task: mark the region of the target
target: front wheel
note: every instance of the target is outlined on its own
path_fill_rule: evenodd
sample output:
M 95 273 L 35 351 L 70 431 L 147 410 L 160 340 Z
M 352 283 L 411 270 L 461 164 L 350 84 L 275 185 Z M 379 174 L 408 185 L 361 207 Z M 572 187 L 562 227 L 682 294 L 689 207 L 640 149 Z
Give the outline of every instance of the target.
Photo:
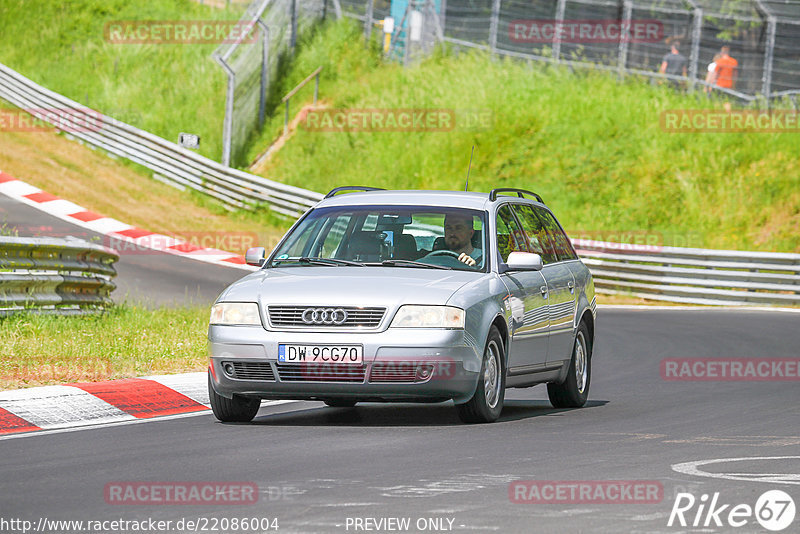
M 502 412 L 505 388 L 505 375 L 503 361 L 504 354 L 502 338 L 496 326 L 491 326 L 484 352 L 479 382 L 473 397 L 466 403 L 456 405 L 459 417 L 464 423 L 488 423 L 496 421 Z
M 208 386 L 210 402 L 212 410 L 216 418 L 222 422 L 250 422 L 256 415 L 260 407 L 260 399 L 253 399 L 234 395 L 232 399 L 228 399 L 216 393 L 212 385 L 211 377 L 209 375 L 208 380 Z
M 581 322 L 576 335 L 572 356 L 566 380 L 561 384 L 551 383 L 547 385 L 548 396 L 552 405 L 557 408 L 576 408 L 584 406 L 587 400 L 591 377 L 591 355 L 592 347 L 587 326 Z

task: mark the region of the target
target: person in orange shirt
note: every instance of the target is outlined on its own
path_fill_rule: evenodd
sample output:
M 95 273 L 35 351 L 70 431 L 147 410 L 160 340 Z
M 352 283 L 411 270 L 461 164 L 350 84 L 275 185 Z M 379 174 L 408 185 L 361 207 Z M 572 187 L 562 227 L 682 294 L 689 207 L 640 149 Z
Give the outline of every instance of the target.
M 715 76 L 717 86 L 722 88 L 733 89 L 738 75 L 738 61 L 729 55 L 730 51 L 730 46 L 722 46 L 720 56 L 716 61 Z

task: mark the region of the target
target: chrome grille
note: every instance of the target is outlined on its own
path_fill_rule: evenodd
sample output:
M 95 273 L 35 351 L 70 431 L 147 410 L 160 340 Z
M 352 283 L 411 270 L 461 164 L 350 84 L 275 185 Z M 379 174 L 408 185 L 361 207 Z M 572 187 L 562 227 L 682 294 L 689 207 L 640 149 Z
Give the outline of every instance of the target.
M 278 327 L 299 327 L 303 328 L 326 327 L 334 328 L 351 327 L 374 328 L 379 326 L 387 308 L 379 307 L 325 306 L 269 306 L 268 311 L 270 325 Z M 306 310 L 318 308 L 327 309 L 343 309 L 347 314 L 347 319 L 341 324 L 337 325 L 333 324 L 324 325 L 306 324 L 301 317 Z
M 365 377 L 366 370 L 364 366 L 350 365 L 334 365 L 299 363 L 291 364 L 279 364 L 277 367 L 280 380 L 287 382 L 363 382 Z
M 246 362 L 240 361 L 238 362 L 231 362 L 234 367 L 234 378 L 239 379 L 248 380 L 275 381 L 275 377 L 271 366 L 269 362 Z M 224 366 L 227 362 L 223 362 Z
M 387 362 L 383 363 L 379 362 L 373 364 L 371 368 L 369 382 L 374 383 L 410 383 L 415 382 L 417 366 L 416 362 Z

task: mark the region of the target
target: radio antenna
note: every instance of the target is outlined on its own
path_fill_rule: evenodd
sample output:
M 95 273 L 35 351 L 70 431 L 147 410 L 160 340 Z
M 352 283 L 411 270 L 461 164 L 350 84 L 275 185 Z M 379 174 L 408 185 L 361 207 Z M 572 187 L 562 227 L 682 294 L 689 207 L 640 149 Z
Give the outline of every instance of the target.
M 465 190 L 463 191 L 468 191 L 469 174 L 470 174 L 472 160 L 473 158 L 474 150 L 475 146 L 473 144 L 472 148 L 468 170 L 466 178 Z

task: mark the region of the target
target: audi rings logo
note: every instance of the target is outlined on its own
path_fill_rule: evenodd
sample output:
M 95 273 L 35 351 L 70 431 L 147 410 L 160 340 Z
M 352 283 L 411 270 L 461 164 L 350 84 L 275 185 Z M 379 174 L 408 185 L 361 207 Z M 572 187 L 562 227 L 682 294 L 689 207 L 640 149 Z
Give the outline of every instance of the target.
M 346 311 L 341 308 L 308 308 L 303 313 L 301 317 L 304 323 L 311 325 L 341 325 L 345 323 L 348 316 Z

